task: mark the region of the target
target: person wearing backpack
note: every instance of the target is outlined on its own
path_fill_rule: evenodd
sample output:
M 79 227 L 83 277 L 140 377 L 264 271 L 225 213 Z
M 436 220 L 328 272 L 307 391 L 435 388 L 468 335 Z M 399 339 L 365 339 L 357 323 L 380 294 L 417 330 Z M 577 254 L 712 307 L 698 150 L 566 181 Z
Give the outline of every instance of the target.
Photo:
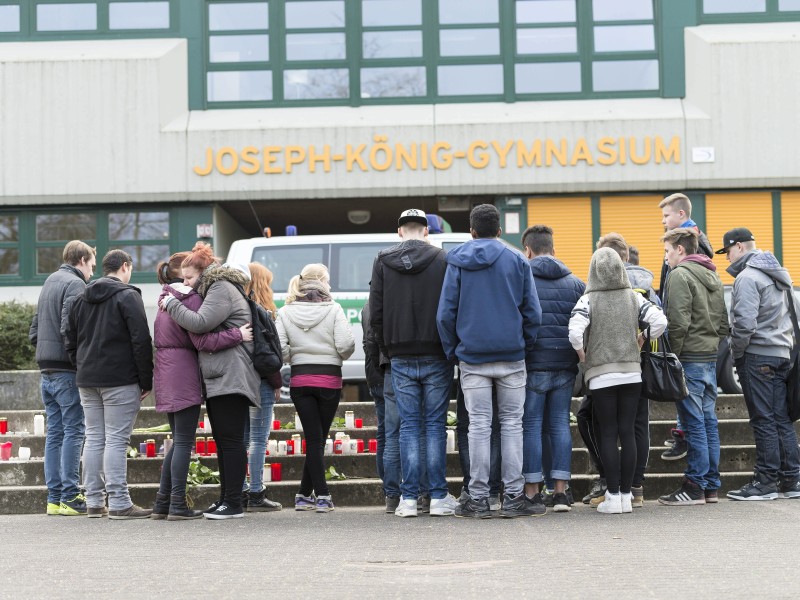
M 342 362 L 353 354 L 355 346 L 352 330 L 341 306 L 332 299 L 327 266 L 320 264 L 309 264 L 290 280 L 285 304 L 278 312 L 277 327 L 284 361 L 291 364 L 290 394 L 306 434 L 306 453 L 300 489 L 295 496 L 295 510 L 325 513 L 335 509 L 325 477 L 324 456 L 325 442 L 338 407 L 342 388 Z
M 221 486 L 220 499 L 203 512 L 205 517 L 213 520 L 243 517 L 242 496 L 247 460 L 244 433 L 251 405 L 260 407 L 260 390 L 261 378 L 255 369 L 252 358 L 253 342 L 245 342 L 236 346 L 217 352 L 200 352 L 199 362 L 206 389 L 206 405 L 217 447 Z M 199 241 L 181 265 L 185 283 L 195 289 L 204 299 L 202 306 L 195 312 L 186 307 L 171 294 L 166 295 L 159 304 L 180 326 L 193 334 L 239 327 L 253 321 L 250 306 L 240 289 L 251 279 L 246 265 L 221 267 L 214 256 L 210 245 Z

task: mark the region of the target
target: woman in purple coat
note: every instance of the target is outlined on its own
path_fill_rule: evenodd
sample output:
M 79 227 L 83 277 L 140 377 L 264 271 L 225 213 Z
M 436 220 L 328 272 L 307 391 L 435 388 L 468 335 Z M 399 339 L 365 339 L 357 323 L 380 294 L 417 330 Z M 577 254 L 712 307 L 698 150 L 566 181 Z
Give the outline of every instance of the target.
M 204 393 L 197 351 L 215 352 L 252 339 L 252 331 L 248 325 L 219 332 L 203 334 L 192 334 L 183 329 L 165 311 L 159 311 L 154 322 L 154 343 L 156 348 L 154 378 L 157 412 L 166 412 L 174 438 L 173 446 L 165 455 L 159 487 L 151 518 L 156 519 L 181 520 L 201 518 L 202 512 L 189 509 L 186 502 L 186 485 L 190 458 Z M 189 252 L 172 254 L 169 261 L 158 264 L 157 277 L 163 286 L 161 298 L 170 293 L 193 312 L 199 310 L 203 299 L 195 290 L 184 284 L 181 275 L 181 264 Z

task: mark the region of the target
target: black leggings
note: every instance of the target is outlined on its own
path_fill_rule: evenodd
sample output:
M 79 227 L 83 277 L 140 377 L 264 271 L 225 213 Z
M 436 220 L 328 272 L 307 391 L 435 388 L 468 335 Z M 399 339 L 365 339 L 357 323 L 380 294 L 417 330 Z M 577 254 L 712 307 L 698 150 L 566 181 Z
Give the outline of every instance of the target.
M 172 412 L 167 414 L 173 437 L 173 446 L 165 456 L 161 473 L 159 493 L 166 495 L 185 497 L 186 492 L 186 485 L 190 459 L 194 446 L 195 436 L 200 414 L 200 405 L 194 405 L 176 412 Z
M 630 493 L 637 457 L 634 429 L 641 388 L 641 383 L 614 386 L 591 390 L 593 398 L 593 411 L 596 416 L 599 427 L 600 447 L 600 454 L 604 468 L 608 490 L 612 493 Z M 619 438 L 621 446 L 621 453 L 618 449 L 617 442 Z
M 317 497 L 330 495 L 325 477 L 324 456 L 325 443 L 328 436 L 332 422 L 338 408 L 341 393 L 341 389 L 333 389 L 303 386 L 290 389 L 290 393 L 292 401 L 300 418 L 306 438 L 306 454 L 299 494 L 311 497 L 312 491 L 316 493 Z
M 244 432 L 249 418 L 249 410 L 250 402 L 245 396 L 237 394 L 210 397 L 206 401 L 207 410 L 212 430 L 213 437 L 216 442 L 220 477 L 220 499 L 234 509 L 242 509 L 242 491 L 246 474 L 247 458 Z

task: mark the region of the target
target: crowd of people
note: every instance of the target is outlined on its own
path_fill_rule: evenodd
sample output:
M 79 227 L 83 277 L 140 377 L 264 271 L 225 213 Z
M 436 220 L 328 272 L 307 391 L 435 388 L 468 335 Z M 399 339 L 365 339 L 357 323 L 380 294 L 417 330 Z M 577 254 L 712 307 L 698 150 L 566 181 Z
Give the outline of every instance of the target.
M 742 227 L 725 233 L 722 249 L 736 278 L 729 315 L 708 241 L 691 219 L 691 201 L 681 193 L 662 200 L 665 260 L 658 294 L 653 288 L 654 274 L 639 266 L 623 237 L 613 232 L 599 238 L 585 285 L 556 256 L 553 229 L 544 225 L 530 226 L 522 235 L 523 254 L 500 240 L 500 213 L 492 204 L 477 205 L 469 215 L 472 240 L 448 252 L 428 243 L 429 220 L 421 209 L 404 210 L 398 221 L 399 244 L 378 253 L 372 271 L 369 300 L 362 315 L 367 383 L 375 402 L 378 425 L 377 473 L 383 482 L 386 512 L 400 516 L 525 517 L 572 510 L 570 406 L 576 387 L 584 390 L 577 423 L 598 476 L 583 501 L 605 514 L 630 513 L 642 505 L 649 447 L 649 400 L 642 392 L 641 347 L 651 339 L 667 345 L 681 360 L 689 395 L 677 403 L 674 442 L 663 458 L 688 457 L 681 487 L 658 499 L 664 505 L 706 504 L 718 501 L 720 444 L 715 413 L 717 348 L 728 334 L 757 448 L 753 481 L 727 494 L 734 501 L 800 497 L 800 458 L 794 429 L 788 414 L 786 386 L 794 340 L 790 303 L 794 302 L 789 274 L 770 252 L 756 249 L 753 233 Z M 278 311 L 271 288 L 272 273 L 261 264 L 223 264 L 208 244 L 198 242 L 190 251 L 175 253 L 156 268 L 161 290 L 151 339 L 140 290 L 130 284 L 134 260 L 125 250 L 111 250 L 102 258 L 102 277 L 90 282 L 96 263 L 94 248 L 75 240 L 64 247 L 64 264 L 45 281 L 31 329 L 48 423 L 44 465 L 48 515 L 84 515 L 114 519 L 226 519 L 242 517 L 245 511 L 281 511 L 282 505 L 268 498 L 261 473 L 272 413 L 282 382 L 279 371 L 264 378 L 254 369 L 251 300 L 269 311 L 281 343 L 283 362 L 291 366 L 290 394 L 306 437 L 305 461 L 294 509 L 327 513 L 335 508 L 325 476 L 324 447 L 342 395 L 342 363 L 354 353 L 354 335 L 340 305 L 333 300 L 327 266 L 309 263 L 291 280 L 284 305 Z M 164 456 L 158 493 L 151 509 L 134 505 L 127 486 L 126 452 L 140 403 L 154 389 L 157 411 L 165 413 L 175 440 Z M 195 431 L 203 402 L 216 440 L 220 481 L 220 498 L 203 512 L 187 504 L 186 487 Z M 458 448 L 464 480 L 459 499 L 449 493 L 446 477 L 447 411 L 456 380 Z

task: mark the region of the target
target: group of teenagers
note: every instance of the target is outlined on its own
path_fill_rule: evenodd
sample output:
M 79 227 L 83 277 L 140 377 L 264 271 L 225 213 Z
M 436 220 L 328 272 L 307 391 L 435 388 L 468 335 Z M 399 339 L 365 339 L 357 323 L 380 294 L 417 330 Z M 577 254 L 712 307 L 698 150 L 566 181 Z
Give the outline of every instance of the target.
M 326 437 L 337 408 L 342 386 L 341 363 L 353 353 L 355 341 L 341 306 L 332 300 L 327 267 L 312 263 L 291 279 L 285 305 L 277 311 L 271 286 L 272 273 L 260 263 L 222 264 L 208 243 L 198 242 L 191 251 L 177 253 L 157 266 L 158 281 L 163 285 L 151 339 L 140 290 L 130 284 L 134 259 L 124 250 L 110 250 L 102 259 L 103 276 L 89 282 L 95 267 L 95 250 L 79 240 L 66 245 L 63 266 L 45 281 L 30 334 L 41 371 L 43 400 L 48 420 L 44 467 L 48 494 L 47 515 L 87 515 L 92 518 L 189 520 L 242 518 L 244 511 L 281 511 L 282 505 L 267 498 L 262 474 L 273 405 L 282 385 L 281 372 L 262 378 L 253 366 L 252 313 L 248 297 L 270 311 L 280 338 L 284 361 L 291 364 L 291 396 L 306 436 L 305 464 L 294 508 L 323 513 L 335 510 L 325 479 L 323 457 Z M 154 389 L 156 410 L 167 415 L 174 442 L 164 457 L 159 486 L 153 508 L 143 508 L 132 502 L 127 485 L 127 449 L 140 403 Z M 203 402 L 216 440 L 220 483 L 220 498 L 202 512 L 187 505 L 186 484 L 197 425 Z M 81 447 L 83 451 L 83 485 L 86 494 L 81 493 L 79 478 Z
M 469 215 L 472 240 L 448 252 L 430 245 L 424 212 L 414 209 L 403 212 L 397 224 L 401 243 L 378 254 L 373 267 L 369 300 L 362 316 L 368 382 L 376 404 L 379 426 L 378 472 L 383 480 L 387 513 L 415 518 L 420 512 L 478 518 L 540 516 L 551 506 L 556 513 L 572 510 L 570 407 L 577 376 L 586 392 L 577 417 L 580 431 L 599 476 L 583 500 L 604 514 L 627 514 L 644 504 L 644 481 L 649 451 L 649 400 L 642 392 L 641 350 L 650 339 L 666 345 L 681 361 L 689 396 L 676 403 L 678 424 L 673 431 L 675 442 L 686 442 L 687 466 L 680 486 L 657 500 L 668 507 L 717 503 L 720 487 L 716 365 L 719 343 L 730 334 L 732 354 L 743 389 L 757 448 L 753 481 L 727 494 L 734 501 L 800 497 L 800 470 L 797 441 L 787 410 L 786 380 L 793 346 L 791 279 L 770 252 L 757 250 L 753 234 L 743 227 L 726 232 L 719 254 L 726 254 L 735 283 L 730 318 L 708 240 L 691 219 L 691 201 L 683 194 L 672 194 L 661 201 L 665 258 L 658 295 L 652 287 L 654 274 L 630 261 L 630 247 L 614 232 L 599 238 L 585 286 L 556 256 L 552 228 L 542 225 L 531 226 L 522 234 L 523 255 L 500 240 L 500 213 L 492 204 L 477 205 Z M 445 475 L 447 411 L 456 367 L 459 451 L 464 479 L 459 499 L 449 494 Z

